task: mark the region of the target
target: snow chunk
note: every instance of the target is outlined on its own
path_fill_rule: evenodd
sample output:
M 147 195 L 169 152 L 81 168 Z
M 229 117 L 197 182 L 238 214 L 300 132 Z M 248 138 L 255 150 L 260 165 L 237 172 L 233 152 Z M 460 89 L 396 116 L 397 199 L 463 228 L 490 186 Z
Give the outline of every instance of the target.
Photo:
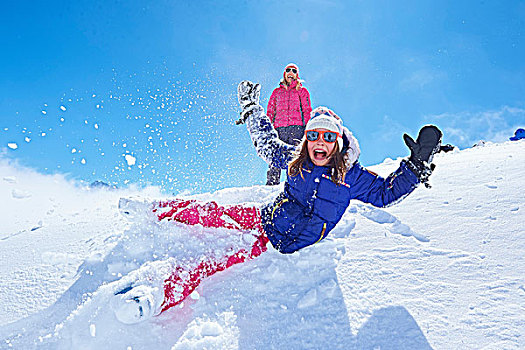
M 27 137 L 25 137 L 25 142 L 29 143 L 31 140 L 31 138 Z
M 61 265 L 61 264 L 65 265 L 74 261 L 77 257 L 72 253 L 46 251 L 48 252 L 43 252 L 41 256 L 43 261 L 48 264 L 51 265 Z M 37 227 L 41 227 L 43 226 L 43 222 L 41 221 L 40 220 Z
M 335 293 L 337 292 L 337 288 L 338 286 L 335 280 L 333 279 L 328 279 L 330 280 L 325 281 L 319 285 L 319 289 L 321 293 L 325 295 L 326 297 L 330 298 L 334 297 Z
M 175 350 L 202 349 L 239 349 L 238 339 L 239 335 L 239 330 L 236 324 L 236 316 L 231 312 L 222 313 L 216 320 L 210 320 L 196 319 L 191 322 L 179 341 L 170 349 Z
M 62 105 L 61 104 L 60 108 L 62 111 L 66 111 L 66 107 Z
M 300 309 L 302 309 L 314 306 L 317 302 L 317 293 L 316 289 L 312 289 L 301 298 L 296 306 Z
M 15 189 L 13 189 L 12 192 L 12 197 L 16 199 L 23 199 L 28 198 L 32 196 L 32 194 L 26 191 Z
M 206 322 L 202 325 L 201 332 L 201 336 L 205 337 L 208 336 L 218 336 L 222 334 L 223 333 L 223 329 L 218 323 L 214 322 Z
M 90 335 L 93 337 L 97 336 L 96 335 L 96 325 L 94 324 L 90 324 Z
M 81 160 L 81 164 L 85 165 L 86 163 L 86 162 L 85 158 L 82 158 Z
M 128 165 L 128 166 L 132 166 L 135 165 L 136 161 L 136 158 L 131 155 L 127 154 L 123 156 L 125 157 L 125 158 Z
M 5 181 L 9 183 L 16 183 L 17 181 L 16 177 L 14 176 L 6 176 L 2 179 Z
M 362 215 L 370 220 L 380 224 L 392 223 L 396 223 L 396 218 L 392 215 L 386 211 L 373 208 L 364 208 L 366 209 L 362 211 Z
M 18 148 L 18 147 L 17 143 L 13 142 L 9 142 L 11 143 L 8 143 L 8 147 L 14 150 Z

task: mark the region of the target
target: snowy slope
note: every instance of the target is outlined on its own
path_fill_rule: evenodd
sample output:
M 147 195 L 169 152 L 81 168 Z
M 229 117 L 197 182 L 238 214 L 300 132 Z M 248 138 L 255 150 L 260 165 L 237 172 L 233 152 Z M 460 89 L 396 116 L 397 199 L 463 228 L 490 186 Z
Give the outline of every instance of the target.
M 117 321 L 108 305 L 114 287 L 128 278 L 144 278 L 165 257 L 190 255 L 226 240 L 225 232 L 156 224 L 137 218 L 128 221 L 119 214 L 117 204 L 120 197 L 136 196 L 162 198 L 154 188 L 145 191 L 89 189 L 76 185 L 60 176 L 45 176 L 0 160 L 1 225 L 0 229 L 0 348 L 103 349 L 461 349 L 525 349 L 525 202 L 523 194 L 525 173 L 525 141 L 488 145 L 436 156 L 437 169 L 431 179 L 432 189 L 420 188 L 396 206 L 380 209 L 354 201 L 328 240 L 293 255 L 282 255 L 271 249 L 256 260 L 235 266 L 204 281 L 195 293 L 182 304 L 141 325 L 124 325 Z M 233 188 L 194 197 L 223 204 L 240 203 L 263 204 L 275 196 L 280 188 L 256 186 L 248 188 Z M 400 161 L 387 160 L 371 169 L 386 176 Z

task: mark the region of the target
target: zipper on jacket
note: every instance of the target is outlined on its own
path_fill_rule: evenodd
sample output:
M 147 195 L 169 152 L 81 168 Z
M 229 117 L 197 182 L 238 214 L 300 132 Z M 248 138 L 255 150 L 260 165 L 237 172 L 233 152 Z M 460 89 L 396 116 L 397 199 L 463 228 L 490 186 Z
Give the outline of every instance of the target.
M 280 202 L 276 204 L 272 210 L 271 218 L 273 221 L 275 211 L 283 204 L 286 202 L 288 202 L 288 199 L 286 198 L 280 201 Z
M 322 240 L 324 238 L 326 230 L 326 222 L 325 224 L 324 222 L 323 227 L 320 238 L 313 244 L 315 244 Z

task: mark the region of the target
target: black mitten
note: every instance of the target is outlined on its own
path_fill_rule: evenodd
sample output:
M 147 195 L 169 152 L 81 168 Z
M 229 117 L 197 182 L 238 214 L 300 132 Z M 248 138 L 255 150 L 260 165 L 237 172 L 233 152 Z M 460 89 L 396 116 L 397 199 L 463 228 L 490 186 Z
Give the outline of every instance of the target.
M 420 130 L 416 142 L 409 135 L 405 134 L 403 137 L 406 144 L 412 153 L 406 163 L 409 168 L 420 178 L 420 181 L 429 187 L 427 183 L 430 175 L 436 166 L 431 164 L 434 154 L 440 150 L 442 136 L 442 132 L 434 125 L 427 125 Z
M 238 99 L 239 103 L 244 110 L 240 113 L 241 117 L 235 122 L 237 125 L 242 124 L 245 122 L 250 113 L 247 113 L 251 110 L 251 106 L 259 104 L 259 99 L 261 86 L 257 82 L 257 84 L 245 80 L 238 84 Z

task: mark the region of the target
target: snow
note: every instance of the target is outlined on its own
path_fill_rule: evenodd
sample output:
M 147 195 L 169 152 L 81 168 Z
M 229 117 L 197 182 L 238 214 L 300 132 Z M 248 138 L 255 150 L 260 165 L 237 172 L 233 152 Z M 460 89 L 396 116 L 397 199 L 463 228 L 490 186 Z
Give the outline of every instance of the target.
M 12 192 L 12 198 L 16 199 L 20 199 L 29 198 L 31 197 L 31 193 L 29 192 L 17 189 L 13 189 Z
M 129 154 L 125 154 L 124 157 L 128 165 L 128 166 L 132 166 L 136 164 L 136 158 Z M 124 146 L 125 148 L 125 145 Z
M 243 238 L 224 229 L 207 229 L 171 223 L 156 224 L 139 199 L 165 198 L 156 188 L 107 190 L 88 188 L 59 175 L 43 175 L 0 158 L 0 193 L 3 199 L 0 203 L 0 348 L 87 349 L 115 348 L 124 349 L 274 349 L 525 349 L 525 258 L 524 213 L 525 141 L 488 144 L 435 156 L 436 169 L 431 178 L 431 190 L 422 186 L 400 203 L 388 208 L 377 208 L 354 201 L 327 240 L 291 255 L 282 255 L 271 248 L 259 258 L 234 266 L 203 281 L 195 293 L 178 306 L 140 324 L 126 325 L 117 321 L 110 305 L 114 290 L 130 281 L 160 276 L 168 270 L 172 259 L 189 262 L 203 252 L 221 255 L 221 247 Z M 192 196 L 201 200 L 213 200 L 221 204 L 242 203 L 260 205 L 269 201 L 283 188 L 259 186 L 229 189 Z M 117 205 L 121 197 L 137 199 L 134 216 L 127 217 L 119 212 Z M 396 167 L 400 160 L 388 160 L 370 169 L 385 176 Z

